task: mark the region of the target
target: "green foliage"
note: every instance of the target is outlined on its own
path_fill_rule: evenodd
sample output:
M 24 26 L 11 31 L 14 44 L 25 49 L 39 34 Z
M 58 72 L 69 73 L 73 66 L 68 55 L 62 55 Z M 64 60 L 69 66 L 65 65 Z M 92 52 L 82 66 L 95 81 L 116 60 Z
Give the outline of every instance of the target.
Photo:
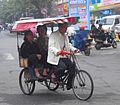
M 51 6 L 52 8 L 51 4 L 56 0 L 0 0 L 0 19 L 1 19 L 6 22 L 13 22 L 17 20 L 19 20 L 20 17 L 30 16 L 34 16 L 36 18 L 40 18 L 44 17 L 42 13 L 41 15 L 41 9 L 45 8 L 46 10 L 47 8 L 48 14 L 46 15 L 50 15 L 50 13 L 52 9 Z

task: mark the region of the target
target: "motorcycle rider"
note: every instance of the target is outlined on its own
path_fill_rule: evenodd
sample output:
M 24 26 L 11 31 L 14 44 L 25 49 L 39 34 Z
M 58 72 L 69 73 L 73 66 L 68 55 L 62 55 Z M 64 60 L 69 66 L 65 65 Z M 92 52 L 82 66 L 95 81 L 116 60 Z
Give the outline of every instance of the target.
M 99 31 L 93 23 L 91 26 L 91 30 L 90 34 L 91 38 L 96 38 L 98 36 L 99 32 Z
M 102 27 L 102 24 L 99 24 L 98 31 L 99 31 L 98 34 L 98 38 L 102 41 L 104 42 L 105 41 L 107 36 L 105 35 L 105 31 Z
M 86 31 L 84 26 L 80 26 L 82 27 L 79 27 L 79 30 L 75 36 L 74 35 L 75 41 L 75 47 L 82 50 L 86 48 L 85 47 L 86 40 L 88 36 L 88 32 Z

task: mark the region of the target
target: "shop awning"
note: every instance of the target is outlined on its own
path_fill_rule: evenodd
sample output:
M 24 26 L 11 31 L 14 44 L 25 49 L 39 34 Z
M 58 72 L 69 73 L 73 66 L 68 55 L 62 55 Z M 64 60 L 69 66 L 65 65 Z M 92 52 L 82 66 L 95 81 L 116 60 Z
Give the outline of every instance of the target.
M 30 29 L 36 26 L 37 24 L 37 22 L 31 22 L 29 23 L 18 23 L 17 25 L 17 23 L 13 26 L 12 31 L 22 31 Z

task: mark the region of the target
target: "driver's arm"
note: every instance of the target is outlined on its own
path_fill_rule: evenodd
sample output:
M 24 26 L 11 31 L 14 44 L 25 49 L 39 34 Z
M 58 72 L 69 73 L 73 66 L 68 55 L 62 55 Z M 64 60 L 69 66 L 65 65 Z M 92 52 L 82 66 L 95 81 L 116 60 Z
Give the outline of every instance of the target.
M 54 33 L 52 33 L 49 38 L 48 49 L 49 50 L 55 54 L 56 56 L 59 51 L 55 46 L 56 45 L 56 41 Z

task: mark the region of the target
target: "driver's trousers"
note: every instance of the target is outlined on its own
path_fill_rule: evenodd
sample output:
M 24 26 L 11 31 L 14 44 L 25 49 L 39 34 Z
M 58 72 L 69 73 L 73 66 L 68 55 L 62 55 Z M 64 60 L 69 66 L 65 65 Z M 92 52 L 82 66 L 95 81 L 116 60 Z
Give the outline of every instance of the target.
M 69 58 L 60 58 L 58 65 L 55 67 L 57 67 L 56 70 L 57 68 L 56 73 L 58 77 L 58 78 L 62 76 L 63 75 L 65 70 L 69 70 L 68 71 L 69 76 L 68 74 L 68 80 L 67 85 L 72 85 L 72 80 L 75 73 L 75 66 L 71 61 Z

